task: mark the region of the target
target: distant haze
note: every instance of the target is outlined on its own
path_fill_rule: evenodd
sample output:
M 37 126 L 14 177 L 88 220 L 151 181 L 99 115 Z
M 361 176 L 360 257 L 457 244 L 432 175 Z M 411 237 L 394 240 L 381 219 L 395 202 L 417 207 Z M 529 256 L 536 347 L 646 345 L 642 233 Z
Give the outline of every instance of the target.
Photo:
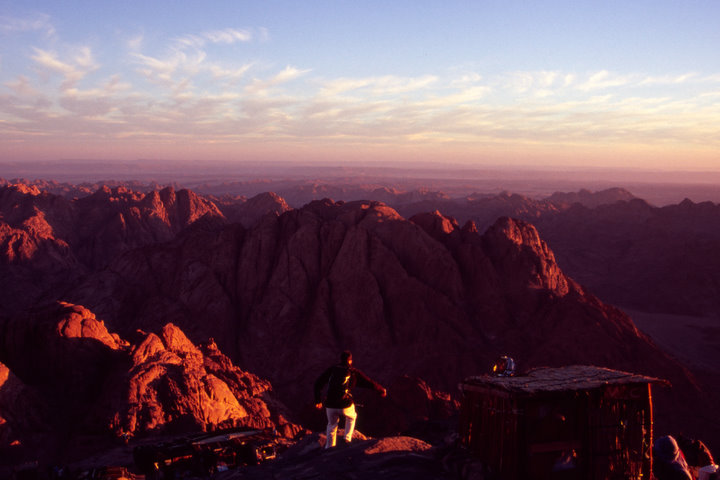
M 547 197 L 556 192 L 572 192 L 584 189 L 596 191 L 614 187 L 621 187 L 657 206 L 678 203 L 687 198 L 697 203 L 705 201 L 720 202 L 720 172 L 683 172 L 630 169 L 574 169 L 489 167 L 485 168 L 473 168 L 463 165 L 420 164 L 410 167 L 403 163 L 386 165 L 350 163 L 342 167 L 324 163 L 302 164 L 286 162 L 230 163 L 210 162 L 152 161 L 142 160 L 130 162 L 90 160 L 52 162 L 0 162 L 0 179 L 52 180 L 71 183 L 111 181 L 135 181 L 190 188 L 236 183 L 246 184 L 245 195 L 253 195 L 262 191 L 272 191 L 280 186 L 289 184 L 370 185 L 409 190 L 422 189 L 445 192 L 448 196 L 459 198 L 475 193 L 494 194 L 506 191 L 539 199 Z

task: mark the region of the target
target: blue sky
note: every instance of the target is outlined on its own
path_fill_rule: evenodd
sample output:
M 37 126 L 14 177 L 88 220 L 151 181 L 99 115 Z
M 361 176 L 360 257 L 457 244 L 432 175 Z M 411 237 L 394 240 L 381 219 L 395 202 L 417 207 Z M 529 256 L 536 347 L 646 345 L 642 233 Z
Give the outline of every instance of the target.
M 52 160 L 57 158 L 243 160 L 454 162 L 479 165 L 592 166 L 720 170 L 720 5 L 719 1 L 598 1 L 592 2 L 426 1 L 231 1 L 198 2 L 176 1 L 90 1 L 0 2 L 0 160 Z

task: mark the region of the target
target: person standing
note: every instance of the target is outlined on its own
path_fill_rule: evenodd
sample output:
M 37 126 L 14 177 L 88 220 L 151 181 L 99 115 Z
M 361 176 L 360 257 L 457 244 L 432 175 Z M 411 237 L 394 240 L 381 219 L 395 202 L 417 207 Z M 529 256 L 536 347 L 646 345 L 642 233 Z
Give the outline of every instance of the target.
M 330 367 L 320 375 L 314 384 L 315 408 L 320 409 L 325 405 L 328 422 L 326 431 L 327 437 L 325 448 L 333 448 L 336 444 L 336 438 L 340 417 L 345 416 L 345 433 L 344 437 L 346 444 L 351 442 L 357 417 L 351 390 L 354 386 L 362 388 L 370 388 L 380 393 L 382 397 L 386 397 L 387 393 L 386 389 L 359 370 L 352 366 L 352 354 L 348 351 L 343 351 L 340 357 L 340 363 Z M 321 401 L 322 391 L 327 385 L 327 392 L 324 403 Z

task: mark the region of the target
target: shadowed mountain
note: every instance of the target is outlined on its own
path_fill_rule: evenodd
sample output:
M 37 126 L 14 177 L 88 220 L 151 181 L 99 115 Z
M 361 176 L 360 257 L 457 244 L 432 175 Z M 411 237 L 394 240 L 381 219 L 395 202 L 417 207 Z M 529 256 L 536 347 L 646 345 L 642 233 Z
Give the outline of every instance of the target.
M 219 227 L 197 224 L 170 242 L 129 251 L 72 292 L 71 301 L 88 306 L 120 333 L 149 328 L 172 321 L 194 338 L 216 337 L 219 346 L 246 369 L 270 379 L 278 393 L 298 415 L 310 404 L 310 387 L 316 375 L 336 359 L 337 352 L 349 347 L 364 370 L 387 384 L 400 374 L 422 377 L 434 388 L 455 391 L 458 379 L 485 371 L 498 355 L 509 352 L 523 367 L 588 363 L 669 378 L 676 384 L 676 389 L 658 396 L 661 413 L 679 401 L 702 403 L 686 372 L 641 334 L 625 314 L 603 303 L 561 272 L 553 254 L 534 227 L 524 222 L 503 217 L 482 236 L 470 222 L 461 229 L 456 222 L 438 213 L 419 215 L 408 221 L 380 202 L 333 202 L 325 199 L 277 216 L 266 216 L 249 231 L 238 225 Z
M 208 194 L 207 198 L 216 204 L 228 221 L 240 223 L 246 227 L 251 227 L 263 216 L 267 214 L 275 215 L 279 215 L 291 209 L 283 198 L 272 192 L 265 192 L 248 199 L 243 196 L 226 196 L 216 197 Z
M 404 216 L 409 217 L 415 214 L 436 210 L 457 219 L 461 223 L 471 220 L 477 224 L 479 230 L 483 231 L 495 222 L 497 218 L 505 216 L 522 219 L 533 222 L 540 218 L 566 210 L 576 203 L 590 207 L 613 204 L 617 202 L 636 198 L 629 192 L 620 188 L 614 188 L 592 193 L 585 189 L 572 193 L 562 193 L 558 192 L 547 198 L 540 200 L 516 193 L 504 192 L 497 194 L 488 194 L 474 193 L 464 198 L 437 200 L 427 200 L 415 203 L 398 204 L 397 209 Z M 388 202 L 390 206 L 395 206 L 393 202 Z
M 6 312 L 20 311 L 37 303 L 56 299 L 58 293 L 78 282 L 78 278 L 103 267 L 120 253 L 140 246 L 170 240 L 179 232 L 200 218 L 211 217 L 224 222 L 224 218 L 214 204 L 186 190 L 175 191 L 171 187 L 145 194 L 134 192 L 121 187 L 113 189 L 104 186 L 91 195 L 71 200 L 64 197 L 40 191 L 37 187 L 20 184 L 0 187 L 0 271 L 4 278 L 4 288 L 0 289 L 0 300 Z
M 720 316 L 720 215 L 720 206 L 709 202 L 696 204 L 688 200 L 676 205 L 659 208 L 650 206 L 640 199 L 592 208 L 576 205 L 566 211 L 539 219 L 536 223 L 544 238 L 551 244 L 565 270 L 604 299 L 615 304 L 650 312 L 659 312 L 675 314 Z
M 609 205 L 623 201 L 627 202 L 637 198 L 631 193 L 624 189 L 616 187 L 596 192 L 592 192 L 586 189 L 582 189 L 577 192 L 556 192 L 545 200 L 549 202 L 558 205 L 572 205 L 577 203 L 592 209 L 601 205 Z
M 600 301 L 559 269 L 571 256 L 556 257 L 549 245 L 572 245 L 572 234 L 582 238 L 584 214 L 598 215 L 628 206 L 626 223 L 651 220 L 657 209 L 637 200 L 592 208 L 532 200 L 518 195 L 474 196 L 467 200 L 467 214 L 484 222 L 507 209 L 539 224 L 553 243 L 547 244 L 536 228 L 522 220 L 495 217 L 483 234 L 474 221 L 461 225 L 445 213 L 418 213 L 408 220 L 388 205 L 372 201 L 336 202 L 324 198 L 292 211 L 272 193 L 222 206 L 247 224 L 229 223 L 214 203 L 188 192 L 169 189 L 145 194 L 109 187 L 75 201 L 43 193 L 33 187 L 8 186 L 0 189 L 3 243 L 3 299 L 9 334 L 22 329 L 23 308 L 61 300 L 86 307 L 121 338 L 161 353 L 160 358 L 179 356 L 161 337 L 171 323 L 196 344 L 215 337 L 218 348 L 245 371 L 267 378 L 296 421 L 312 424 L 311 382 L 346 348 L 353 350 L 358 366 L 396 392 L 405 391 L 441 410 L 452 404 L 431 392 L 439 390 L 456 392 L 459 379 L 486 371 L 499 354 L 511 354 L 523 368 L 581 363 L 598 365 L 670 379 L 676 387 L 656 393 L 659 426 L 701 432 L 718 428 L 708 404 L 714 399 L 702 396 L 686 371 L 648 340 L 624 313 Z M 112 348 L 96 338 L 90 343 L 103 360 L 93 363 L 117 371 L 114 358 L 126 358 L 124 347 Z M 6 344 L 0 358 L 25 385 L 29 377 L 11 344 Z M 381 433 L 384 427 L 400 430 L 412 421 L 371 423 L 361 416 L 358 428 Z M 195 390 L 171 375 L 161 384 L 182 396 Z M 399 418 L 399 406 L 374 406 L 379 418 Z M 133 425 L 133 414 L 116 407 L 120 420 L 113 425 Z M 175 359 L 147 369 L 174 371 Z M 32 344 L 33 335 L 16 340 L 16 345 Z M 51 346 L 53 337 L 38 336 Z M 50 372 L 47 381 L 63 376 Z M 44 363 L 56 357 L 39 355 Z M 157 333 L 137 336 L 137 330 Z M 441 198 L 444 209 L 453 203 Z

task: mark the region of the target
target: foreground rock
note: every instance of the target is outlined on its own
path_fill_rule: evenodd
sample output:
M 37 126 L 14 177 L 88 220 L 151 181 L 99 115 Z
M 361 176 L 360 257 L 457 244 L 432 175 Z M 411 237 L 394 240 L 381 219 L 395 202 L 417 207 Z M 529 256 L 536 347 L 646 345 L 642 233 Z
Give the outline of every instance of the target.
M 47 451 L 37 453 L 37 457 L 47 460 L 65 460 L 79 454 L 78 436 L 97 435 L 99 447 L 116 437 L 130 437 L 190 431 L 203 431 L 225 426 L 243 426 L 257 428 L 275 428 L 282 434 L 293 437 L 300 429 L 286 420 L 284 407 L 273 399 L 269 382 L 235 367 L 212 341 L 197 348 L 178 327 L 168 323 L 157 333 L 136 332 L 131 343 L 109 332 L 103 322 L 83 306 L 60 303 L 25 317 L 0 323 L 0 353 L 5 364 L 0 370 L 0 377 L 3 381 L 0 399 L 0 434 L 5 446 L 14 441 Z M 45 437 L 64 440 L 55 448 L 43 442 Z
M 408 478 L 433 480 L 455 478 L 457 473 L 452 471 L 453 465 L 448 464 L 448 455 L 446 450 L 433 448 L 427 443 L 416 438 L 400 436 L 354 442 L 350 445 L 328 450 L 322 448 L 321 436 L 314 435 L 305 439 L 286 452 L 277 460 L 261 466 L 218 474 L 216 478 L 224 480 L 239 479 L 308 479 L 351 478 L 360 480 L 383 479 L 403 479 Z

